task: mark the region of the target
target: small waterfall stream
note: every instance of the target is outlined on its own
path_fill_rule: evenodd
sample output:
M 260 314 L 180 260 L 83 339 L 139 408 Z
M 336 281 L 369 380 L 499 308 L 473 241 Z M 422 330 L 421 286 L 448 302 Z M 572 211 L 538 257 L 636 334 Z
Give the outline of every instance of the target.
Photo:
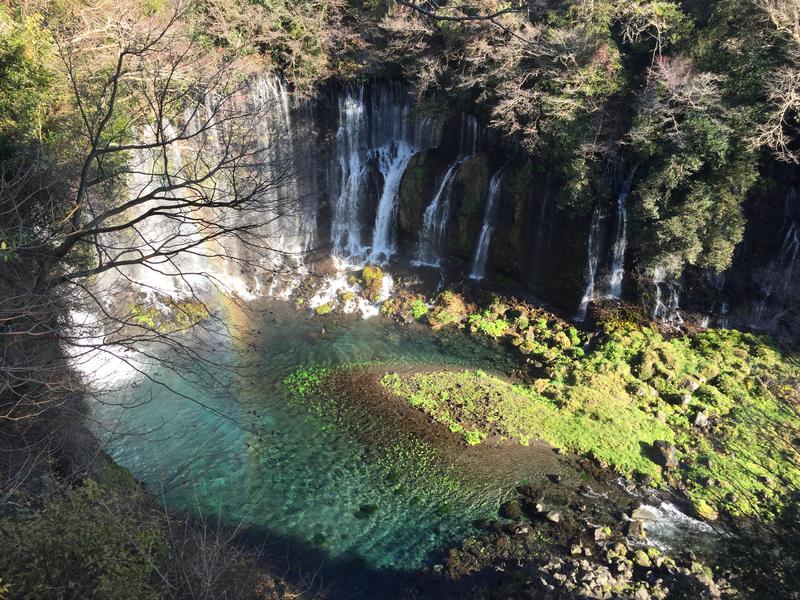
M 781 245 L 778 252 L 770 262 L 761 276 L 760 291 L 760 298 L 753 307 L 751 319 L 751 325 L 760 329 L 772 330 L 786 311 L 784 297 L 793 289 L 795 277 L 795 271 L 800 255 L 800 228 L 797 213 L 800 208 L 797 189 L 791 187 L 787 193 L 784 209 L 783 224 L 781 228 L 783 235 Z M 777 301 L 778 307 L 771 306 Z
M 624 277 L 624 269 L 625 255 L 627 248 L 627 236 L 628 220 L 626 202 L 629 195 L 638 166 L 637 164 L 631 171 L 618 196 L 616 228 L 612 250 L 612 263 L 609 284 L 609 291 L 607 297 L 613 299 L 619 299 L 622 295 L 622 285 Z
M 414 264 L 438 267 L 440 263 L 439 252 L 443 242 L 445 227 L 449 220 L 450 194 L 452 187 L 452 182 L 458 170 L 466 158 L 459 158 L 449 166 L 431 202 L 426 209 L 423 218 L 423 222 L 419 240 L 418 253 Z
M 600 264 L 602 241 L 602 234 L 601 225 L 604 218 L 600 205 L 595 207 L 592 217 L 587 245 L 588 249 L 587 280 L 587 284 L 583 295 L 580 302 L 578 313 L 576 317 L 579 321 L 584 321 L 587 315 L 588 305 L 595 299 L 595 288 L 598 268 Z
M 336 137 L 335 155 L 339 165 L 339 192 L 332 204 L 331 237 L 334 255 L 347 257 L 363 255 L 365 251 L 361 236 L 361 224 L 360 213 L 364 191 L 364 183 L 367 174 L 366 153 L 366 121 L 364 99 L 364 89 L 362 85 L 356 89 L 348 88 L 339 99 L 339 125 Z
M 488 260 L 491 238 L 494 227 L 503 174 L 505 170 L 505 166 L 499 169 L 492 177 L 490 183 L 485 206 L 484 218 L 473 261 L 469 277 L 476 280 L 480 280 L 485 277 L 487 261 Z
M 441 267 L 441 255 L 444 244 L 444 236 L 450 217 L 450 212 L 452 185 L 460 166 L 468 159 L 476 154 L 480 142 L 481 134 L 476 117 L 464 114 L 461 123 L 458 156 L 448 167 L 430 203 L 424 212 L 422 226 L 419 237 L 417 254 L 414 264 L 424 266 Z
M 378 149 L 378 167 L 384 179 L 384 185 L 378 207 L 370 256 L 370 260 L 374 262 L 386 262 L 395 252 L 394 227 L 397 209 L 397 197 L 402 177 L 411 159 L 417 151 L 404 141 L 400 141 Z
M 652 318 L 659 321 L 676 326 L 683 323 L 683 319 L 680 313 L 680 285 L 675 276 L 667 271 L 664 267 L 659 266 L 654 269 L 653 278 L 653 283 L 655 287 L 656 298 L 652 314 Z

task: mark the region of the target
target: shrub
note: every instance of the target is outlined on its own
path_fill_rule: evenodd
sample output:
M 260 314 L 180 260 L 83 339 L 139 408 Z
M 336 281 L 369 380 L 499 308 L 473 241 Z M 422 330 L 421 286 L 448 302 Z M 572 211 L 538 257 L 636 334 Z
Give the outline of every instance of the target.
M 463 432 L 463 436 L 468 445 L 478 445 L 486 439 L 487 435 L 486 433 L 476 430 L 472 430 Z
M 418 299 L 413 302 L 411 309 L 411 313 L 414 319 L 419 320 L 429 312 L 429 308 L 425 302 Z
M 147 507 L 143 493 L 101 487 L 91 479 L 80 487 L 59 492 L 40 508 L 28 507 L 0 521 L 0 547 L 14 550 L 0 552 L 0 569 L 13 596 L 31 600 L 57 598 L 103 598 L 111 600 L 137 600 L 162 597 L 157 588 L 157 565 L 166 554 L 168 545 L 160 515 Z

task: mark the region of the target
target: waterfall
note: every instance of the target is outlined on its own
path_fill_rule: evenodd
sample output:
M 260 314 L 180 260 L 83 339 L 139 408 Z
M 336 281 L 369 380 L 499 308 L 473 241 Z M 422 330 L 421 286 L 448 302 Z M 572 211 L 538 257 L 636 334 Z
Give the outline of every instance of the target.
M 616 228 L 613 246 L 612 247 L 612 264 L 610 277 L 608 298 L 615 299 L 621 298 L 622 293 L 622 285 L 624 277 L 624 269 L 625 253 L 627 249 L 627 231 L 628 221 L 626 204 L 638 166 L 634 166 L 624 184 L 618 196 Z
M 781 245 L 777 253 L 761 275 L 760 298 L 753 307 L 751 319 L 751 325 L 769 330 L 774 329 L 785 312 L 787 304 L 791 302 L 791 298 L 785 298 L 794 288 L 795 271 L 800 253 L 800 232 L 798 219 L 796 215 L 798 208 L 798 197 L 796 188 L 791 188 L 787 191 L 782 229 L 783 235 Z M 768 310 L 771 304 L 775 304 L 778 312 Z
M 334 171 L 338 171 L 337 191 L 332 202 L 331 236 L 334 255 L 353 265 L 359 265 L 366 261 L 386 263 L 396 252 L 397 197 L 402 178 L 413 155 L 438 143 L 440 132 L 439 123 L 428 119 L 415 119 L 411 109 L 411 99 L 405 88 L 398 83 L 347 89 L 339 102 L 338 112 L 339 126 L 336 138 Z M 375 205 L 372 190 L 367 188 L 373 172 L 380 175 L 381 183 L 374 222 L 371 228 L 367 228 L 370 208 Z M 371 238 L 367 240 L 366 231 L 371 231 Z
M 121 261 L 130 260 L 134 261 L 151 253 L 176 251 L 188 244 L 195 242 L 200 234 L 193 225 L 178 218 L 189 209 L 174 210 L 169 201 L 177 198 L 171 193 L 165 193 L 157 200 L 150 200 L 133 209 L 127 218 L 134 218 L 158 207 L 166 207 L 158 213 L 144 219 L 119 240 L 110 234 L 104 242 L 110 247 L 116 247 L 119 252 L 115 259 Z M 205 268 L 200 250 L 194 252 L 151 258 L 120 268 L 119 273 L 109 272 L 101 278 L 100 289 L 110 289 L 115 286 L 120 275 L 125 282 L 149 296 L 155 293 L 177 297 L 188 295 L 197 285 L 202 285 Z M 132 174 L 128 183 L 128 194 L 131 199 L 139 198 L 186 176 L 181 149 L 176 143 L 165 143 L 177 137 L 175 126 L 164 120 L 160 128 L 152 127 L 147 130 L 133 132 L 135 138 L 142 141 L 165 144 L 149 149 L 138 149 L 129 160 Z
M 431 202 L 426 209 L 423 218 L 423 223 L 420 235 L 417 258 L 413 264 L 429 266 L 439 266 L 438 252 L 443 242 L 443 238 L 449 215 L 451 185 L 457 171 L 465 159 L 459 159 L 450 165 L 443 178 Z
M 594 300 L 597 271 L 600 263 L 601 241 L 601 223 L 603 218 L 599 204 L 593 212 L 589 233 L 588 244 L 587 284 L 579 306 L 578 314 L 576 318 L 581 321 L 585 320 L 587 313 L 589 303 Z
M 798 223 L 792 222 L 785 236 L 776 263 L 782 267 L 784 271 L 781 284 L 784 290 L 790 286 L 800 251 L 800 236 L 798 230 Z
M 675 326 L 682 324 L 683 320 L 679 312 L 680 286 L 675 277 L 664 268 L 660 266 L 654 269 L 653 278 L 653 282 L 656 294 L 655 303 L 652 314 L 653 319 Z
M 470 114 L 462 114 L 459 144 L 459 155 L 467 157 L 476 154 L 483 140 L 483 131 L 480 127 L 476 117 Z
M 397 206 L 397 197 L 401 181 L 409 162 L 416 151 L 403 141 L 379 149 L 378 154 L 379 171 L 383 175 L 384 185 L 378 207 L 370 256 L 371 262 L 385 262 L 395 253 L 394 226 L 396 220 Z
M 182 297 L 212 284 L 244 298 L 250 298 L 262 293 L 261 282 L 263 274 L 272 273 L 272 293 L 281 273 L 289 273 L 292 279 L 315 235 L 313 223 L 302 210 L 295 168 L 296 159 L 291 111 L 290 93 L 278 77 L 267 75 L 251 79 L 247 91 L 235 100 L 233 110 L 252 115 L 252 131 L 262 152 L 258 168 L 271 184 L 258 205 L 249 213 L 194 207 L 179 210 L 167 208 L 165 214 L 146 219 L 137 227 L 131 239 L 124 240 L 125 253 L 133 258 L 142 253 L 177 250 L 190 244 L 190 249 L 170 257 L 158 257 L 123 269 L 121 274 L 143 292 Z M 183 138 L 179 143 L 169 143 L 151 150 L 141 150 L 131 157 L 132 175 L 127 193 L 132 198 L 140 197 L 172 179 L 189 179 L 209 165 L 229 159 L 229 153 L 237 151 L 228 146 L 230 138 L 224 115 L 219 113 L 218 98 L 207 95 L 188 105 L 174 122 L 164 122 L 161 127 L 165 141 Z M 227 196 L 236 184 L 231 173 L 224 170 L 206 185 L 206 192 L 215 197 Z M 240 234 L 216 237 L 199 243 L 206 234 L 205 227 L 248 226 Z M 159 131 L 133 132 L 141 141 L 156 140 Z M 151 202 L 136 208 L 137 213 L 155 207 Z M 160 198 L 156 204 L 169 207 L 169 198 Z
M 294 138 L 290 104 L 290 94 L 280 79 L 273 76 L 263 76 L 253 81 L 249 89 L 249 103 L 261 116 L 257 129 L 261 146 L 265 149 L 265 167 L 276 184 L 267 197 L 268 206 L 267 223 L 260 228 L 260 235 L 269 240 L 269 245 L 272 250 L 269 257 L 269 263 L 264 265 L 279 268 L 286 265 L 287 259 L 304 252 L 310 235 L 302 209 L 298 201 L 299 193 L 295 168 Z M 290 266 L 297 261 L 290 261 Z
M 503 166 L 495 173 L 491 179 L 487 196 L 482 227 L 480 233 L 469 277 L 476 280 L 480 280 L 485 277 L 486 267 L 494 224 L 502 178 L 506 166 Z
M 347 257 L 363 255 L 365 251 L 361 237 L 360 211 L 365 179 L 367 174 L 366 153 L 364 89 L 361 85 L 356 90 L 348 88 L 345 94 L 339 98 L 339 116 L 340 122 L 336 137 L 336 155 L 340 168 L 339 192 L 332 205 L 332 228 L 331 237 L 334 255 Z
M 441 263 L 440 254 L 444 245 L 444 235 L 449 222 L 452 187 L 453 182 L 460 166 L 478 151 L 481 140 L 481 132 L 476 118 L 472 115 L 463 114 L 461 122 L 458 156 L 448 167 L 430 203 L 425 210 L 418 243 L 417 255 L 412 264 L 439 267 Z

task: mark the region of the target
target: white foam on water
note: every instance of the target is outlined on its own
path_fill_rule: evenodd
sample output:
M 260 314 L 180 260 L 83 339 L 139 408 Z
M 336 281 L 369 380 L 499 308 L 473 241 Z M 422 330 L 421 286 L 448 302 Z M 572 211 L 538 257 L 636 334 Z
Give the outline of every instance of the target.
M 683 513 L 674 505 L 668 502 L 661 502 L 658 507 L 644 504 L 640 508 L 652 515 L 654 519 L 645 521 L 648 545 L 654 546 L 664 551 L 679 549 L 685 547 L 696 546 L 699 539 L 718 536 L 719 532 L 707 523 L 693 518 Z
M 342 303 L 342 311 L 346 314 L 361 314 L 364 319 L 380 315 L 380 306 L 383 301 L 390 297 L 394 287 L 393 277 L 388 273 L 384 273 L 381 284 L 381 291 L 377 301 L 371 302 L 361 296 L 362 287 L 354 279 L 356 274 L 349 263 L 345 260 L 335 259 L 336 271 L 334 275 L 325 278 L 321 286 L 309 301 L 309 306 L 313 309 L 327 304 L 336 305 L 343 294 L 350 293 L 354 295 L 354 299 Z

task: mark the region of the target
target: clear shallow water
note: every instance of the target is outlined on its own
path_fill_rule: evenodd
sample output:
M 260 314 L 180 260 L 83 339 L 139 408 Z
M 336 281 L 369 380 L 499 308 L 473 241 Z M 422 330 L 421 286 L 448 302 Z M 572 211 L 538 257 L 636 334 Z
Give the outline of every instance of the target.
M 514 367 L 511 355 L 492 343 L 484 343 L 462 333 L 437 334 L 426 329 L 405 327 L 382 318 L 315 318 L 281 303 L 266 306 L 252 350 L 217 351 L 219 364 L 230 360 L 249 363 L 251 376 L 241 378 L 221 370 L 216 374 L 225 384 L 203 385 L 162 370 L 156 378 L 163 386 L 145 382 L 114 399 L 118 403 L 140 403 L 132 409 L 98 403 L 96 414 L 105 427 L 136 435 L 115 436 L 109 439 L 111 455 L 164 499 L 169 506 L 233 525 L 243 525 L 252 537 L 307 563 L 358 564 L 367 569 L 415 570 L 470 532 L 474 519 L 495 517 L 498 505 L 516 483 L 540 478 L 559 466 L 549 451 L 521 450 L 483 454 L 449 444 L 439 445 L 395 419 L 347 397 L 316 398 L 300 403 L 289 401 L 281 382 L 292 371 L 311 364 L 333 366 L 360 361 L 469 366 L 501 371 Z

